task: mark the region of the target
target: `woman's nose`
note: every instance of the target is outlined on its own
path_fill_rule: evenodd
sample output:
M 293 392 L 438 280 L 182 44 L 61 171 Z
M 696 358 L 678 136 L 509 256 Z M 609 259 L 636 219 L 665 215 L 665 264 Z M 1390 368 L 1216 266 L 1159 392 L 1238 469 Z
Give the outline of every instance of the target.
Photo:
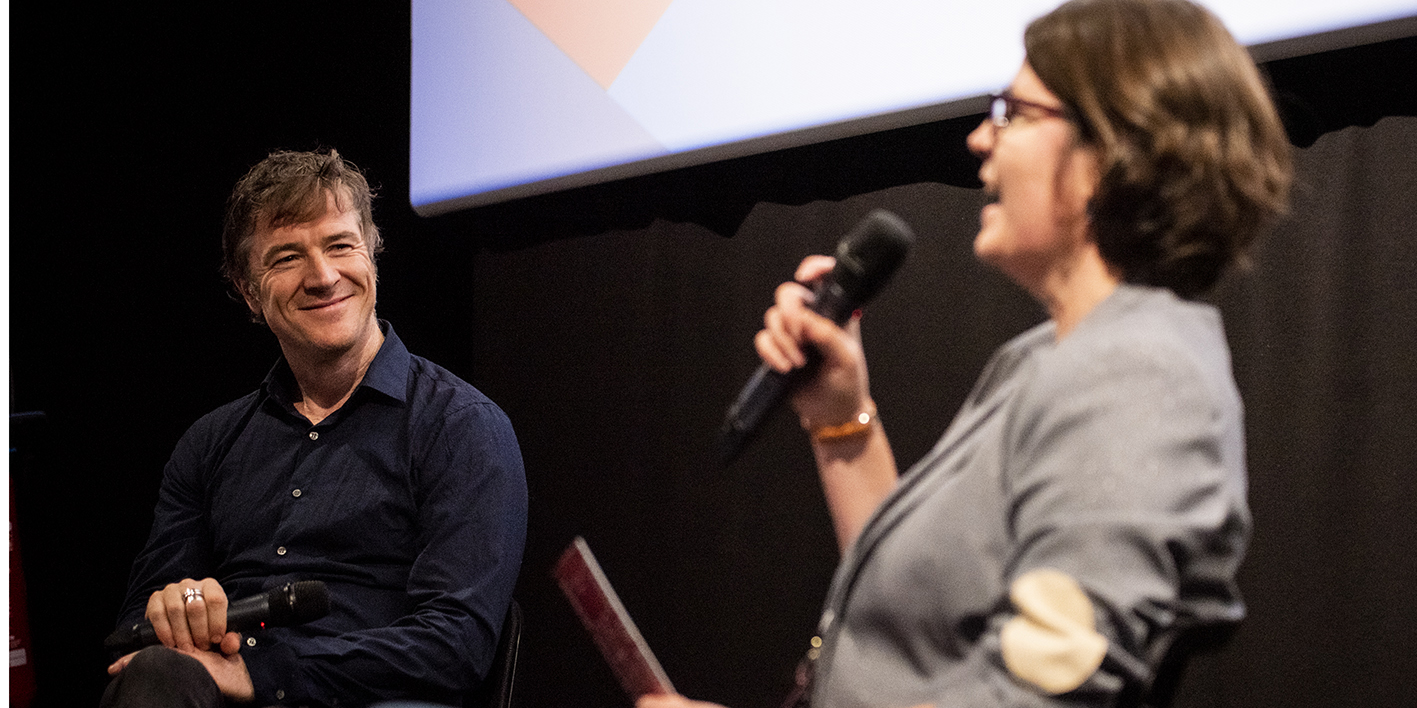
M 968 136 L 966 142 L 970 151 L 981 159 L 987 157 L 991 151 L 996 133 L 993 123 L 986 117 Z

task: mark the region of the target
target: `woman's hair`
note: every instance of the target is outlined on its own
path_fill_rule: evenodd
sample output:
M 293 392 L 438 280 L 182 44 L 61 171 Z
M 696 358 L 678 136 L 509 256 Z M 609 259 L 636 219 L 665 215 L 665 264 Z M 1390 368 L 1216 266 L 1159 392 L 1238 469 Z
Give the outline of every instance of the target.
M 1229 264 L 1243 262 L 1250 244 L 1273 219 L 1285 211 L 1291 176 L 1290 146 L 1266 86 L 1250 56 L 1209 11 L 1187 0 L 1072 0 L 1030 24 L 1025 33 L 1026 60 L 1043 83 L 1067 105 L 1083 141 L 1099 149 L 1101 181 L 1088 208 L 1101 255 L 1131 282 L 1165 286 L 1185 297 L 1198 297 L 1214 285 Z
M 312 221 L 324 216 L 327 206 L 327 195 L 332 195 L 339 210 L 355 210 L 360 216 L 362 236 L 368 245 L 371 258 L 382 249 L 382 239 L 372 219 L 372 192 L 366 179 L 357 167 L 331 149 L 323 152 L 302 152 L 280 151 L 272 153 L 254 167 L 236 184 L 228 201 L 222 241 L 223 249 L 222 272 L 239 294 L 246 294 L 251 286 L 250 257 L 255 234 L 259 228 L 275 228 Z

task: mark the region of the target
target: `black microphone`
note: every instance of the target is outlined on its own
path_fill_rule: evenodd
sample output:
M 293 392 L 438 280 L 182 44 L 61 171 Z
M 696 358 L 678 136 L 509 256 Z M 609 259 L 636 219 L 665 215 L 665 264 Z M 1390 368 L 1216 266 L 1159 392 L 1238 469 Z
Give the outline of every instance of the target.
M 323 581 L 296 581 L 270 590 L 262 594 L 231 602 L 227 611 L 227 630 L 239 632 L 263 626 L 293 626 L 314 620 L 329 614 L 329 592 Z M 126 654 L 160 642 L 150 621 L 144 620 L 130 627 L 117 629 L 104 640 L 105 648 L 120 654 Z
M 868 214 L 837 244 L 835 268 L 816 284 L 813 311 L 840 325 L 846 323 L 854 311 L 874 297 L 883 287 L 904 259 L 914 240 L 913 233 L 907 224 L 893 213 L 878 209 Z M 798 381 L 811 376 L 820 357 L 814 351 L 808 351 L 808 364 L 784 375 L 763 364 L 750 379 L 728 411 L 720 433 L 719 459 L 726 466 L 744 449 L 767 414 L 775 408 Z

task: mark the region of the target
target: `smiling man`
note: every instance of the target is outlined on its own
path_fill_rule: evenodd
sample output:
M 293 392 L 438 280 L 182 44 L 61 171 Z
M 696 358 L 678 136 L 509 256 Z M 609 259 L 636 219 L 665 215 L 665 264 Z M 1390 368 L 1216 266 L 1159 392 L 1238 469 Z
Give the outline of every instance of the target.
M 373 222 L 370 188 L 358 169 L 332 151 L 324 153 L 275 152 L 247 173 L 230 198 L 223 241 L 224 272 L 253 315 L 273 332 L 284 354 L 258 390 L 203 417 L 181 439 L 165 471 L 151 537 L 135 564 L 119 626 L 149 621 L 161 645 L 123 656 L 113 663 L 104 705 L 358 705 L 402 697 L 457 705 L 487 671 L 520 564 L 525 534 L 527 496 L 519 448 L 506 415 L 476 389 L 435 364 L 409 353 L 388 323 L 376 317 L 378 231 Z M 301 580 L 323 580 L 331 595 L 329 615 L 296 627 L 268 627 L 242 635 L 227 629 L 228 603 Z

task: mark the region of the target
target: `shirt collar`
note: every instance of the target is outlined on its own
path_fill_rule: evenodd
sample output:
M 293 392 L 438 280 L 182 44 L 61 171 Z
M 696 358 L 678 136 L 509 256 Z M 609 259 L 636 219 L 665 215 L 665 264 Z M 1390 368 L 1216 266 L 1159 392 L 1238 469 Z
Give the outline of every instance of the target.
M 385 320 L 379 320 L 379 325 L 385 337 L 384 341 L 366 373 L 359 387 L 372 389 L 401 402 L 406 402 L 411 355 L 394 330 L 392 324 Z
M 384 337 L 384 341 L 359 385 L 359 389 L 371 389 L 402 403 L 406 403 L 407 387 L 411 354 L 396 334 L 391 323 L 381 319 L 379 325 Z M 282 356 L 264 379 L 261 387 L 266 393 L 282 403 L 288 404 L 295 399 L 296 383 L 288 364 Z
M 1174 297 L 1170 290 L 1156 286 L 1124 282 L 1118 284 L 1114 291 L 1094 307 L 1082 320 L 1074 331 L 1081 328 L 1085 325 L 1089 327 L 1104 326 L 1120 318 L 1133 309 L 1141 302 L 1149 298 Z

